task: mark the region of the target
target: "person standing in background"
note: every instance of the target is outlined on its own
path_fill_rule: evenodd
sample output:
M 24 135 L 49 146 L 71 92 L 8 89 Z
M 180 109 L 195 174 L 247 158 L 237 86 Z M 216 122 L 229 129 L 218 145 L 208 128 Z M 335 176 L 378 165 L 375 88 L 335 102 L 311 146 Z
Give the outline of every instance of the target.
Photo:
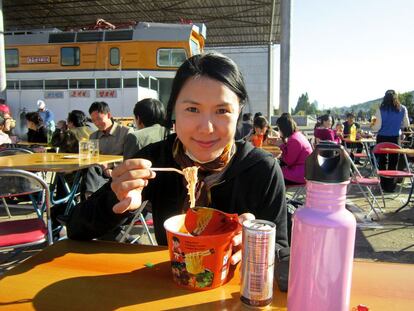
M 130 133 L 126 136 L 123 155 L 124 155 L 124 160 L 132 158 L 140 149 L 150 144 L 163 140 L 165 137 L 167 129 L 164 127 L 166 115 L 163 103 L 156 99 L 146 98 L 136 103 L 133 111 L 135 118 L 135 122 L 138 130 Z
M 55 125 L 54 116 L 53 112 L 47 109 L 46 110 L 46 105 L 44 101 L 40 99 L 37 101 L 38 111 L 38 112 L 43 121 L 44 124 L 47 129 L 53 133 L 55 130 Z
M 393 90 L 387 90 L 380 106 L 376 112 L 375 116 L 376 120 L 372 130 L 378 132 L 376 141 L 377 143 L 388 142 L 399 144 L 399 138 L 401 134 L 401 128 L 410 127 L 407 108 L 399 102 L 397 93 Z M 380 170 L 395 170 L 398 162 L 398 154 L 392 154 L 388 155 L 378 155 L 378 165 Z M 381 186 L 384 191 L 391 192 L 395 191 L 396 185 L 396 179 L 388 178 L 381 178 Z

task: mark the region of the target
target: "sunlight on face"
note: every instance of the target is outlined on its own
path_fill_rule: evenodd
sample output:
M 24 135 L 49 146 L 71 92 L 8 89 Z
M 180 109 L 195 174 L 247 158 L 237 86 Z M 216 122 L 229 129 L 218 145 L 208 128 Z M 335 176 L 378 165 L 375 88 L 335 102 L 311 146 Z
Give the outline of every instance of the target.
M 331 128 L 332 124 L 332 122 L 330 118 L 328 119 L 329 120 L 323 121 L 322 126 L 326 128 Z
M 206 77 L 196 77 L 188 80 L 184 85 L 177 98 L 175 107 L 176 123 L 176 132 L 179 138 L 189 152 L 198 160 L 202 162 L 207 162 L 216 159 L 222 152 L 225 146 L 234 139 L 238 117 L 240 110 L 239 99 L 237 95 L 222 83 Z
M 107 113 L 101 113 L 97 111 L 93 111 L 91 114 L 91 117 L 92 121 L 98 129 L 102 131 L 107 129 L 108 128 L 112 125 L 111 117 L 110 113 L 106 114 Z

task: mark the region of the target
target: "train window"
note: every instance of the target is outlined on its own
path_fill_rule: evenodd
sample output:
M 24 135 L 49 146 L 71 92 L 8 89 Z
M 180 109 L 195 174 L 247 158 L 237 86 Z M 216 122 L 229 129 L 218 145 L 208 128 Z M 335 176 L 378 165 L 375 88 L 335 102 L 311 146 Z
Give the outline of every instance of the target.
M 133 36 L 133 30 L 123 30 L 121 31 L 106 31 L 105 34 L 105 41 L 117 41 L 128 40 L 132 40 Z
M 157 52 L 157 65 L 161 67 L 179 67 L 185 60 L 187 58 L 186 53 L 184 49 L 159 49 Z
M 117 78 L 110 78 L 108 79 L 96 79 L 98 89 L 111 88 L 121 88 L 121 79 Z
M 99 41 L 103 41 L 103 32 L 101 31 L 97 31 L 99 32 L 78 32 L 77 35 L 76 41 L 78 42 L 82 42 Z
M 110 88 L 120 88 L 121 86 L 121 79 L 117 78 L 109 78 L 111 79 L 107 79 L 107 87 Z
M 171 66 L 174 67 L 178 67 L 187 59 L 186 54 L 184 50 L 174 49 L 175 50 L 171 50 Z
M 69 88 L 72 89 L 94 89 L 95 87 L 95 80 L 93 79 L 73 79 L 69 80 Z
M 149 79 L 148 77 L 146 78 L 139 78 L 139 86 L 142 87 L 149 88 Z
M 43 89 L 43 80 L 22 80 L 21 83 L 21 89 Z
M 101 89 L 106 88 L 106 79 L 96 79 L 96 88 Z
M 164 50 L 158 50 L 157 53 L 158 53 L 157 58 L 157 62 L 158 66 L 169 66 L 170 64 L 170 51 L 168 50 L 162 49 Z
M 15 90 L 19 89 L 19 81 L 17 80 L 7 80 L 7 84 L 6 85 L 8 86 L 6 86 L 8 90 Z
M 111 48 L 110 51 L 110 64 L 114 66 L 116 66 L 120 64 L 120 53 L 118 48 Z
M 68 80 L 58 79 L 60 80 L 45 80 L 45 89 L 68 89 Z
M 6 49 L 5 51 L 5 55 L 6 67 L 18 67 L 19 65 L 19 54 L 18 49 Z
M 123 81 L 123 87 L 126 88 L 136 88 L 137 86 L 137 78 L 124 78 Z
M 65 48 L 61 48 L 61 65 L 64 66 L 78 66 L 80 63 L 80 48 L 76 47 L 63 47 Z
M 158 91 L 158 80 L 156 79 L 150 79 L 150 89 L 157 91 Z
M 50 33 L 49 36 L 49 43 L 58 43 L 73 42 L 75 41 L 75 37 L 76 33 Z

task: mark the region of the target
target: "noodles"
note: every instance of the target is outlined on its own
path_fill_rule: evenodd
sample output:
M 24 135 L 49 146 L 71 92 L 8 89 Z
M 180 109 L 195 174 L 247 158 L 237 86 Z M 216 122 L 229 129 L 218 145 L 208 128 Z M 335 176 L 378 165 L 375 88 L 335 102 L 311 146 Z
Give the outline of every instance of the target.
M 187 182 L 187 186 L 190 203 L 190 208 L 194 208 L 195 206 L 196 201 L 195 196 L 195 191 L 198 178 L 197 175 L 198 171 L 198 167 L 194 166 L 190 167 L 188 167 L 183 169 L 184 176 Z
M 215 252 L 213 251 L 215 250 L 205 250 L 207 251 L 196 252 L 185 254 L 185 262 L 187 271 L 192 274 L 198 274 L 204 272 L 203 259 L 204 256 L 207 256 Z

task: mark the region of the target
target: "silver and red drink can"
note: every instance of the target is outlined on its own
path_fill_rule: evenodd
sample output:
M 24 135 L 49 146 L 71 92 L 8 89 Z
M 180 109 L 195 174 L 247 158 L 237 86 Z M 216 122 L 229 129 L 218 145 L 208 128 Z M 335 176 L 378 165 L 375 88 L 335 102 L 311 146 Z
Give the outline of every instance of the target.
M 275 252 L 276 225 L 269 221 L 256 219 L 243 221 L 242 240 L 241 284 L 241 301 L 250 306 L 261 307 L 269 305 L 272 301 L 273 293 L 274 264 Z

